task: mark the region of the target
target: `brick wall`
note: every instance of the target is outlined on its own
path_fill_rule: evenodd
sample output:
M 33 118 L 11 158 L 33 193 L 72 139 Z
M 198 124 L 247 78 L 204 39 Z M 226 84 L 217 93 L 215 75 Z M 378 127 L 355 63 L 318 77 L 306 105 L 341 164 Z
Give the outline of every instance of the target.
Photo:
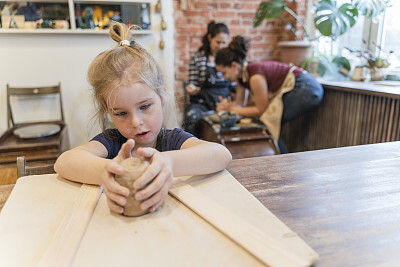
M 251 40 L 251 47 L 248 55 L 248 59 L 257 61 L 264 60 L 279 60 L 279 52 L 277 48 L 278 41 L 294 40 L 294 37 L 290 31 L 285 29 L 283 22 L 279 19 L 275 19 L 263 22 L 259 27 L 253 29 L 252 21 L 259 4 L 262 0 L 174 0 L 175 47 L 175 87 L 178 104 L 182 104 L 183 87 L 182 82 L 188 78 L 188 68 L 190 58 L 198 49 L 201 45 L 201 39 L 207 30 L 207 24 L 212 20 L 225 23 L 228 27 L 232 37 L 239 34 Z M 289 3 L 289 7 L 297 12 L 299 15 L 304 17 L 306 9 L 306 0 L 297 0 L 297 1 Z

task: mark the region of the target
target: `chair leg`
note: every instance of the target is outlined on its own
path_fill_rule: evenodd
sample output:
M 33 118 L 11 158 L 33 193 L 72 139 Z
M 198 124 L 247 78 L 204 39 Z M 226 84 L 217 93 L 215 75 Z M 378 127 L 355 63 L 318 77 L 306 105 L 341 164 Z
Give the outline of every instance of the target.
M 20 156 L 22 157 L 17 157 L 17 179 L 21 177 L 26 176 L 26 160 L 25 156 Z

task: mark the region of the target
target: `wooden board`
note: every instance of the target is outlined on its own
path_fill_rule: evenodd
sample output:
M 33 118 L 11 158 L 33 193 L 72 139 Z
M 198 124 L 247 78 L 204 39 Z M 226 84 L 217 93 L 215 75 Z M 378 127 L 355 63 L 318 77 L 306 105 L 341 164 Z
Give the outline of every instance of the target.
M 130 266 L 134 265 L 145 266 L 233 266 L 266 266 L 260 260 L 207 221 L 195 213 L 181 202 L 168 195 L 164 205 L 156 212 L 139 217 L 126 217 L 111 213 L 107 206 L 104 194 L 102 194 L 73 260 L 70 266 Z M 66 181 L 55 174 L 25 177 L 19 180 L 0 216 L 0 266 L 19 266 L 36 265 L 42 258 L 57 230 L 79 194 L 81 184 Z M 242 220 L 273 240 L 279 240 L 278 244 L 284 244 L 289 254 L 294 251 L 302 251 L 302 258 L 309 266 L 318 259 L 316 253 L 239 184 L 226 170 L 213 175 L 181 178 L 185 185 L 190 185 L 211 202 L 215 202 L 225 211 Z M 175 183 L 172 191 L 180 187 L 179 183 Z M 226 220 L 226 224 L 233 223 Z

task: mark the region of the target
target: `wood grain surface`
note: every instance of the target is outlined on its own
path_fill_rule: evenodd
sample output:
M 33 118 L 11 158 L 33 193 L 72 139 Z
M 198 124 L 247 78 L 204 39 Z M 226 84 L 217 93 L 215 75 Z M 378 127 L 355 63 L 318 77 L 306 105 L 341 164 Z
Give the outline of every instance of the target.
M 399 256 L 400 250 L 400 142 L 386 143 L 304 152 L 273 156 L 234 160 L 227 169 L 231 174 L 280 219 L 308 243 L 321 257 L 315 266 L 374 266 L 382 264 L 392 266 L 400 264 Z
M 323 83 L 324 91 L 324 96 L 322 101 L 318 107 L 295 119 L 289 122 L 285 123 L 282 127 L 281 135 L 287 146 L 290 152 L 297 152 L 340 147 L 360 145 L 396 141 L 400 141 L 400 91 L 398 87 L 394 89 L 387 86 L 372 86 L 368 83 L 352 82 L 335 82 L 335 86 L 331 84 Z M 394 93 L 384 92 L 384 89 L 398 92 Z

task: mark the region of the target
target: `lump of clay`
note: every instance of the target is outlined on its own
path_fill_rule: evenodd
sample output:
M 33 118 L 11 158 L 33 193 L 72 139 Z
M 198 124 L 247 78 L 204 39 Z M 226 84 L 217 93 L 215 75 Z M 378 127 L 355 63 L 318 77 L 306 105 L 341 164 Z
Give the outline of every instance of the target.
M 115 178 L 117 182 L 123 186 L 129 188 L 130 192 L 127 198 L 127 202 L 124 207 L 124 215 L 129 216 L 140 216 L 150 212 L 149 209 L 145 210 L 141 210 L 140 205 L 142 201 L 135 200 L 134 195 L 136 191 L 133 187 L 134 181 L 139 178 L 149 165 L 148 161 L 145 161 L 139 158 L 131 157 L 133 158 L 128 158 L 122 161 L 120 164 L 124 169 L 123 175 L 116 175 Z

